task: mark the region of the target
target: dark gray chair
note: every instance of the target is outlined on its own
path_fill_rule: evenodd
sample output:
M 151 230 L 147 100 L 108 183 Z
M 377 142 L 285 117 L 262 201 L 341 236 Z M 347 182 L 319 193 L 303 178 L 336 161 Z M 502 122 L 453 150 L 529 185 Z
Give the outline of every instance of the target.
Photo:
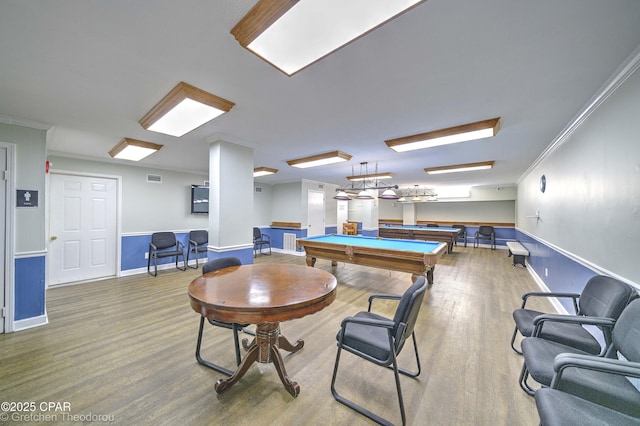
M 537 317 L 546 314 L 539 311 L 527 309 L 525 304 L 532 298 L 568 298 L 572 299 L 575 315 L 613 318 L 617 318 L 625 307 L 637 293 L 633 288 L 614 278 L 601 275 L 597 275 L 589 279 L 581 294 L 577 293 L 555 292 L 531 292 L 523 295 L 521 308 L 512 311 L 515 325 L 511 341 L 511 347 L 517 354 L 523 354 L 515 345 L 515 341 L 519 332 L 522 337 L 531 337 L 534 329 L 534 322 Z M 540 332 L 540 337 L 580 349 L 590 354 L 599 354 L 601 350 L 600 344 L 596 337 L 584 328 L 580 323 L 549 321 Z
M 553 368 L 555 373 L 549 388 L 541 388 L 534 394 L 541 425 L 640 425 L 640 393 L 628 378 L 640 378 L 640 311 L 640 300 L 635 300 L 628 305 L 620 316 L 612 331 L 612 344 L 606 358 L 586 355 L 564 353 L 555 357 Z
M 427 224 L 426 227 L 439 227 L 439 224 L 438 224 L 430 223 L 432 224 Z
M 583 355 L 594 355 L 608 357 L 615 355 L 615 347 L 612 343 L 612 334 L 619 316 L 626 310 L 632 300 L 637 298 L 637 292 L 629 287 L 631 291 L 618 293 L 609 299 L 609 295 L 603 295 L 603 300 L 592 300 L 594 307 L 593 311 L 597 316 L 572 316 L 547 314 L 536 317 L 534 321 L 534 330 L 531 337 L 527 337 L 521 341 L 521 348 L 524 360 L 519 380 L 521 388 L 529 395 L 534 395 L 536 391 L 528 382 L 529 376 L 543 387 L 550 385 L 554 374 L 553 364 L 556 356 L 562 353 L 569 353 Z M 550 322 L 580 324 L 598 327 L 602 330 L 605 338 L 605 346 L 598 351 L 589 352 L 583 349 L 540 337 Z
M 188 267 L 195 269 L 199 269 L 199 253 L 207 253 L 208 237 L 208 230 L 194 230 L 190 231 L 189 238 L 187 253 L 187 258 L 186 262 Z M 194 266 L 189 265 L 189 259 L 191 254 L 194 254 L 196 262 Z
M 376 294 L 369 296 L 369 310 L 360 312 L 354 316 L 345 318 L 342 322 L 336 337 L 338 347 L 331 385 L 331 392 L 336 400 L 363 415 L 381 424 L 392 424 L 387 420 L 340 395 L 335 388 L 340 358 L 343 349 L 377 365 L 392 368 L 395 378 L 396 388 L 402 420 L 402 424 L 406 424 L 406 419 L 400 382 L 399 373 L 412 377 L 417 377 L 421 370 L 414 328 L 420 310 L 427 286 L 424 276 L 417 278 L 402 296 L 394 295 L 382 295 Z M 397 356 L 410 336 L 413 341 L 417 370 L 414 372 L 398 367 Z M 386 299 L 399 300 L 395 314 L 392 320 L 370 311 L 374 299 Z M 378 376 L 375 381 L 380 382 Z
M 454 242 L 457 246 L 457 242 L 461 237 L 464 243 L 464 247 L 467 247 L 467 235 L 466 226 L 464 225 L 459 224 L 455 224 L 451 226 L 453 227 L 452 228 L 460 229 L 459 233 L 457 237 Z
M 495 233 L 494 226 L 482 225 L 476 232 L 474 238 L 474 248 L 478 247 L 481 240 L 489 240 L 491 245 L 491 250 L 495 250 L 496 246 Z
M 205 366 L 214 370 L 230 376 L 234 373 L 232 371 L 202 358 L 200 353 L 203 334 L 205 317 L 201 316 L 195 355 L 197 362 Z M 241 261 L 236 257 L 231 256 L 212 260 L 204 264 L 202 269 L 203 275 L 209 273 L 221 270 L 225 268 L 241 266 Z M 207 318 L 207 321 L 212 325 L 233 330 L 234 343 L 235 347 L 235 352 L 237 365 L 241 364 L 241 357 L 239 339 L 238 335 L 239 331 L 243 331 L 249 324 L 240 324 L 223 322 Z
M 259 227 L 254 227 L 253 230 L 254 257 L 256 257 L 258 253 L 262 254 L 262 247 L 266 245 L 269 249 L 269 256 L 271 253 L 271 245 L 270 236 L 262 233 Z
M 157 276 L 157 260 L 160 258 L 171 257 L 175 257 L 176 268 L 183 271 L 186 270 L 185 249 L 184 245 L 181 241 L 177 241 L 174 232 L 158 232 L 152 234 L 149 246 L 148 259 L 148 266 L 147 270 L 150 275 Z M 181 269 L 178 265 L 179 257 L 182 257 L 183 262 L 183 266 Z M 153 258 L 154 272 L 150 273 L 150 265 Z

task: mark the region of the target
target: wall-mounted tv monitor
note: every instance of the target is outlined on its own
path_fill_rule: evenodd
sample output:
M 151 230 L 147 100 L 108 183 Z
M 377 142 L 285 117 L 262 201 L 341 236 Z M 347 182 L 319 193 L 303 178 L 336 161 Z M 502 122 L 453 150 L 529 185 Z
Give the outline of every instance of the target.
M 191 213 L 209 213 L 209 187 L 207 186 L 191 185 Z

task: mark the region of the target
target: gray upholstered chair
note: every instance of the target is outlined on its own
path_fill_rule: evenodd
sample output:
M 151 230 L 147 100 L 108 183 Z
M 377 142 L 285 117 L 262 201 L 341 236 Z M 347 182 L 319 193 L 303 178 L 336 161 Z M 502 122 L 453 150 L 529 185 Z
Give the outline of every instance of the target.
M 460 230 L 454 242 L 457 246 L 457 242 L 461 237 L 464 243 L 464 247 L 467 247 L 467 235 L 466 226 L 461 224 L 453 224 L 452 227 Z
M 399 373 L 411 377 L 417 377 L 421 371 L 414 329 L 427 286 L 425 277 L 418 277 L 402 296 L 394 295 L 370 295 L 368 311 L 359 312 L 354 316 L 345 318 L 342 322 L 336 337 L 338 347 L 331 385 L 331 392 L 336 400 L 363 415 L 381 424 L 391 424 L 388 421 L 339 394 L 335 386 L 339 365 L 340 357 L 343 349 L 377 365 L 392 368 L 395 378 L 395 382 L 402 420 L 402 424 L 406 424 L 406 419 L 402 395 Z M 403 368 L 398 368 L 397 357 L 409 336 L 413 341 L 417 370 L 413 372 Z M 389 319 L 375 313 L 371 312 L 372 302 L 377 299 L 386 299 L 399 300 L 393 319 Z M 372 386 L 385 382 L 377 376 Z
M 157 276 L 157 259 L 168 257 L 175 257 L 176 268 L 183 271 L 186 270 L 185 249 L 184 245 L 181 241 L 177 241 L 174 232 L 158 232 L 152 234 L 148 254 L 148 266 L 147 270 L 150 275 Z M 178 265 L 179 257 L 182 257 L 183 262 L 183 266 L 181 269 Z M 150 273 L 150 267 L 152 259 L 154 264 L 154 272 Z
M 266 245 L 269 249 L 269 256 L 271 253 L 271 241 L 269 235 L 265 234 L 261 232 L 260 228 L 254 226 L 253 231 L 254 257 L 256 257 L 258 253 L 262 254 L 262 247 Z
M 485 225 L 481 225 L 476 232 L 474 238 L 474 248 L 478 248 L 480 240 L 490 240 L 491 248 L 493 251 L 496 247 L 495 232 L 493 226 Z
M 595 316 L 539 315 L 534 321 L 535 326 L 531 337 L 527 337 L 521 341 L 521 347 L 524 360 L 519 380 L 521 388 L 529 395 L 535 395 L 535 389 L 528 382 L 529 376 L 542 386 L 550 386 L 554 373 L 553 363 L 556 356 L 562 353 L 569 353 L 583 355 L 594 355 L 608 357 L 615 355 L 616 347 L 612 342 L 612 334 L 615 330 L 617 320 L 628 308 L 630 301 L 637 298 L 637 292 L 632 289 L 630 293 L 625 293 L 620 297 L 593 301 Z M 598 351 L 587 352 L 586 350 L 551 340 L 543 338 L 544 329 L 552 322 L 557 322 L 587 325 L 601 328 L 605 337 L 605 347 Z M 607 307 L 608 302 L 621 311 L 617 313 L 615 308 Z
M 555 356 L 553 368 L 555 373 L 549 388 L 541 388 L 534 394 L 541 425 L 640 425 L 640 393 L 628 378 L 640 378 L 640 312 L 640 300 L 635 300 L 627 306 L 613 328 L 612 335 L 613 341 L 607 356 L 612 358 L 603 358 L 594 356 L 565 353 Z
M 597 275 L 589 279 L 581 293 L 551 292 L 531 292 L 523 295 L 521 308 L 512 311 L 515 325 L 511 341 L 511 348 L 519 354 L 523 353 L 514 345 L 518 333 L 524 337 L 529 337 L 533 334 L 534 326 L 534 319 L 546 313 L 526 308 L 527 302 L 534 298 L 570 298 L 573 303 L 575 315 L 613 318 L 617 318 L 625 307 L 637 293 L 632 287 L 614 278 L 601 275 Z M 580 349 L 588 353 L 597 354 L 602 350 L 597 338 L 579 323 L 570 322 L 548 321 L 540 332 L 540 337 Z M 604 334 L 605 339 L 609 337 Z
M 230 376 L 234 373 L 232 371 L 214 363 L 203 359 L 201 355 L 201 346 L 204 328 L 205 317 L 201 316 L 195 355 L 197 362 L 205 366 L 214 370 Z M 218 271 L 225 268 L 241 266 L 241 262 L 239 258 L 230 256 L 212 260 L 204 264 L 202 269 L 203 275 L 212 272 Z M 223 322 L 207 318 L 207 321 L 212 325 L 233 330 L 234 343 L 237 366 L 241 363 L 241 357 L 239 339 L 238 335 L 239 331 L 243 331 L 248 324 L 240 324 Z
M 186 263 L 188 267 L 195 269 L 199 269 L 199 253 L 207 253 L 208 237 L 208 230 L 194 230 L 190 231 L 187 252 L 187 258 Z M 194 266 L 189 265 L 189 258 L 193 252 L 196 261 Z

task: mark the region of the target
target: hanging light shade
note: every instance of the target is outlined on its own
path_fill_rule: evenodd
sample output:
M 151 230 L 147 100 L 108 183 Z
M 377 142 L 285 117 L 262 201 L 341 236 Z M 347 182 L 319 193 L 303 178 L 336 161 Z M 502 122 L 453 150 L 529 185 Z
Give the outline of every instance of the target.
M 370 193 L 365 190 L 361 190 L 356 197 L 357 199 L 366 200 L 373 200 L 374 198 Z
M 337 200 L 342 200 L 347 201 L 353 199 L 344 191 L 339 191 L 333 198 Z
M 391 189 L 388 189 L 384 191 L 383 192 L 379 197 L 380 199 L 393 200 L 397 200 L 401 198 Z

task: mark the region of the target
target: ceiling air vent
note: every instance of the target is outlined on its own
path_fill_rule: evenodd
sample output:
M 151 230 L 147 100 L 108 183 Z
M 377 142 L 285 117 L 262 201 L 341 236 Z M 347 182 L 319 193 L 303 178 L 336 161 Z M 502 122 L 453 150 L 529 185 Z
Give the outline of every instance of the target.
M 162 183 L 162 177 L 161 175 L 147 174 L 146 179 L 147 183 Z

